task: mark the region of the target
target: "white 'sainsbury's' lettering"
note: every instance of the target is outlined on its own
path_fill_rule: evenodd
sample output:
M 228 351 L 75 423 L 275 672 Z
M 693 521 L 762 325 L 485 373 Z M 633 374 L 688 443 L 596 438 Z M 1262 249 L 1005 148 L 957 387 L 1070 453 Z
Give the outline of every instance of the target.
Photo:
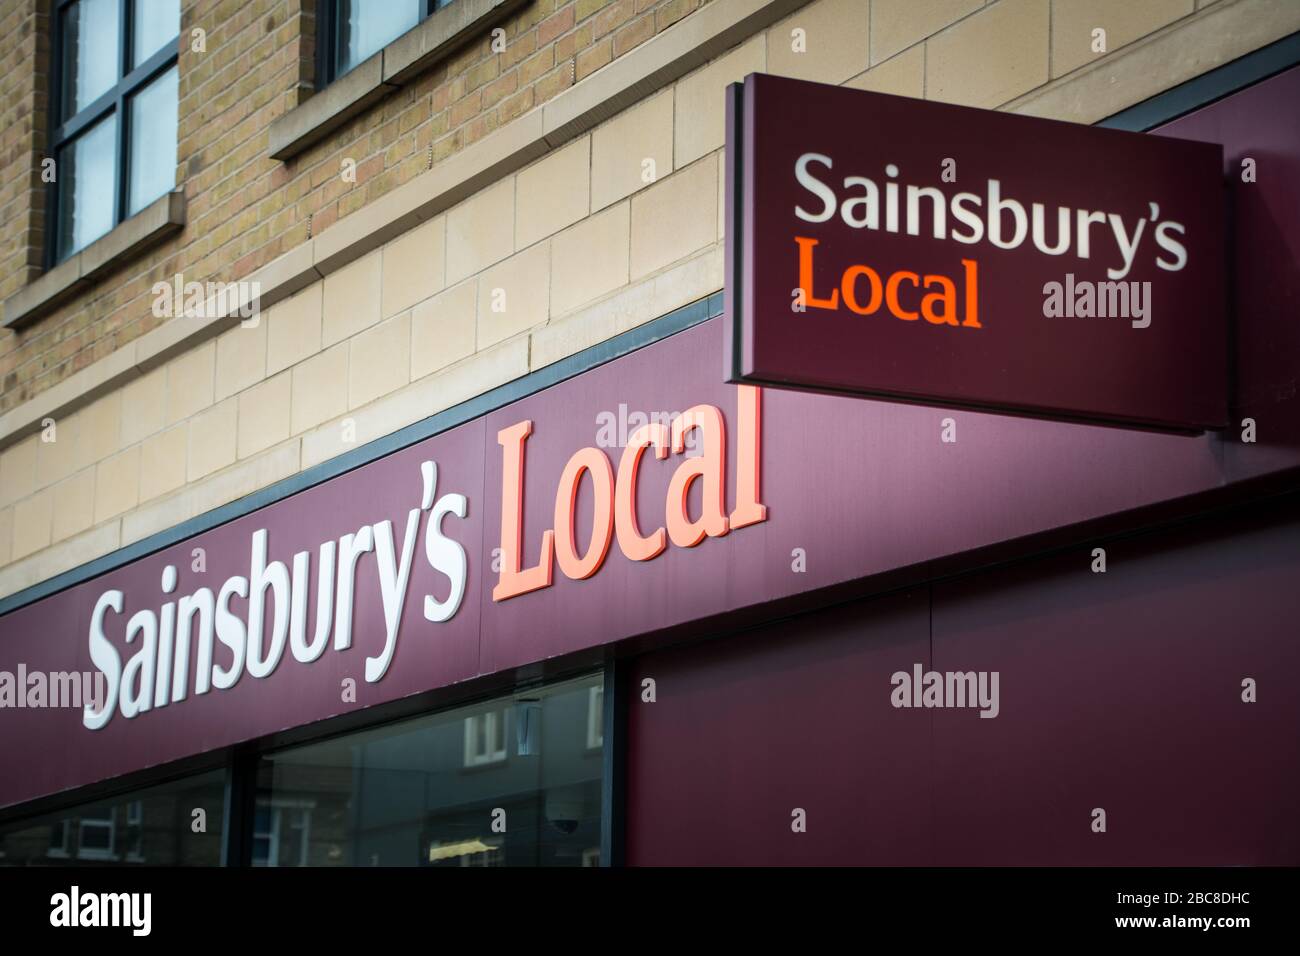
M 163 604 L 159 613 L 147 608 L 136 610 L 126 622 L 123 638 L 127 646 L 137 648 L 125 662 L 106 633 L 109 614 L 119 617 L 127 611 L 124 592 L 107 589 L 95 604 L 89 627 L 89 656 L 108 684 L 104 699 L 83 709 L 83 724 L 93 731 L 105 726 L 117 710 L 126 719 L 186 699 L 193 660 L 193 694 L 233 688 L 245 671 L 256 680 L 272 675 L 287 652 L 299 663 L 312 663 L 325 652 L 332 624 L 335 650 L 346 650 L 352 643 L 352 611 L 358 561 L 364 553 L 375 552 L 385 625 L 381 652 L 365 659 L 365 679 L 373 684 L 384 677 L 393 659 L 416 550 L 421 515 L 425 513 L 424 554 L 429 565 L 450 581 L 450 593 L 443 602 L 425 595 L 422 614 L 430 622 L 448 621 L 458 610 L 465 593 L 468 557 L 460 543 L 446 536 L 441 525 L 447 513 L 464 519 L 469 506 L 464 494 L 450 493 L 435 499 L 438 468 L 428 460 L 421 467 L 424 490 L 420 506 L 409 510 L 400 542 L 396 540 L 392 520 L 383 520 L 319 545 L 316 566 L 316 622 L 309 642 L 306 631 L 311 551 L 294 554 L 291 571 L 282 561 L 268 560 L 269 536 L 264 528 L 252 534 L 248 576 L 231 575 L 215 594 L 207 586 Z M 170 596 L 177 586 L 177 569 L 169 564 L 162 573 L 161 591 Z M 233 598 L 248 599 L 244 619 L 229 606 Z
M 1015 249 L 1029 239 L 1042 254 L 1057 256 L 1070 251 L 1079 259 L 1091 258 L 1094 225 L 1100 228 L 1102 237 L 1111 236 L 1121 264 L 1106 269 L 1109 279 L 1123 279 L 1131 269 L 1149 222 L 1154 241 L 1164 252 L 1156 254 L 1155 265 L 1166 271 L 1181 271 L 1187 263 L 1187 248 L 1177 237 L 1187 232 L 1184 223 L 1160 218 L 1159 204 L 1148 203 L 1149 216 L 1140 218 L 1130 230 L 1120 215 L 1103 211 L 1057 207 L 1055 217 L 1048 217 L 1043 203 L 1033 202 L 1028 210 L 1019 200 L 1003 197 L 1001 180 L 987 179 L 984 194 L 962 191 L 948 197 L 939 187 L 908 185 L 900 198 L 899 167 L 891 163 L 885 166 L 884 200 L 877 182 L 859 175 L 842 178 L 843 197 L 816 175 L 815 166 L 833 169 L 832 157 L 811 151 L 797 158 L 794 171 L 796 182 L 819 201 L 809 209 L 797 204 L 793 210 L 798 219 L 811 223 L 827 222 L 838 212 L 845 225 L 878 231 L 883 207 L 885 231 L 917 236 L 924 231 L 936 239 L 948 238 L 963 244 L 975 244 L 985 239 L 1000 249 Z M 922 199 L 928 202 L 929 228 L 923 226 Z M 1048 224 L 1054 234 L 1049 243 Z

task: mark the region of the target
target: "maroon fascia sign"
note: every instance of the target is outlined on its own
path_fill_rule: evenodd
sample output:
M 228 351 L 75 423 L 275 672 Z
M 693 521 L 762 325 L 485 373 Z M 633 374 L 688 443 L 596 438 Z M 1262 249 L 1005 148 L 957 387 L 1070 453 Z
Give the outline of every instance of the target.
M 727 381 L 1180 432 L 1216 429 L 1227 425 L 1228 326 L 1226 319 L 1225 223 L 1222 146 L 941 104 L 753 73 L 727 90 Z

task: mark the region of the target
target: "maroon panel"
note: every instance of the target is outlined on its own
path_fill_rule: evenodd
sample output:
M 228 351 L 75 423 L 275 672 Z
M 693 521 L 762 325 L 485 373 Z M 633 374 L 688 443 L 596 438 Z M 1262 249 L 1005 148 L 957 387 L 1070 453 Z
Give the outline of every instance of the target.
M 557 656 L 626 636 L 649 633 L 733 609 L 940 558 L 1054 527 L 1065 514 L 1074 523 L 1217 487 L 1222 481 L 1215 441 L 971 413 L 960 415 L 957 443 L 940 441 L 941 422 L 951 411 L 779 390 L 763 391 L 763 500 L 769 507 L 769 520 L 687 550 L 672 546 L 649 563 L 630 562 L 613 546 L 603 568 L 589 580 L 571 581 L 555 570 L 553 586 L 499 603 L 481 593 L 485 673 Z M 604 410 L 681 411 L 698 402 L 721 407 L 728 426 L 727 503 L 734 506 L 736 388 L 716 378 L 720 321 L 672 337 L 641 355 L 607 365 L 489 415 L 486 487 L 500 489 L 502 459 L 494 438 L 501 429 L 529 419 L 535 424 L 526 446 L 523 553 L 526 566 L 537 563 L 543 532 L 552 527 L 557 484 L 570 454 L 597 441 L 597 414 Z M 666 489 L 680 456 L 657 461 L 647 453 L 642 463 L 637 515 L 645 532 L 663 524 Z M 500 498 L 493 492 L 485 514 L 485 561 L 500 545 Z M 590 485 L 585 480 L 579 497 L 579 542 L 590 532 Z M 808 557 L 806 573 L 791 572 L 792 552 L 800 547 Z
M 739 323 L 739 366 L 730 371 L 748 381 L 1040 414 L 1181 428 L 1222 427 L 1228 419 L 1222 151 L 1218 145 L 1105 129 L 754 74 L 744 84 L 742 225 L 728 234 L 744 243 L 741 268 L 728 272 L 734 320 Z M 1073 313 L 1084 283 L 1138 283 L 1150 306 L 1143 316 L 1081 317 Z M 939 191 L 942 220 L 937 237 L 932 198 L 918 197 L 914 236 L 908 222 L 909 187 Z M 1067 315 L 1044 315 L 1049 282 L 1071 303 Z M 802 289 L 806 312 L 791 308 L 795 289 Z M 946 282 L 953 297 L 944 305 L 937 295 Z M 867 205 L 872 187 L 876 197 L 874 222 Z M 1090 213 L 1101 217 L 1090 225 L 1079 220 Z
M 865 863 L 887 865 L 927 862 L 932 858 L 929 777 L 929 714 L 892 709 L 888 699 L 889 677 L 899 660 L 928 662 L 928 603 L 923 589 L 806 616 L 710 643 L 648 655 L 634 661 L 629 673 L 631 693 L 639 695 L 642 680 L 655 680 L 655 703 L 631 699 L 628 726 L 627 859 L 637 865 L 727 865 Z M 794 809 L 806 811 L 806 833 L 792 831 Z
M 763 393 L 763 496 L 769 519 L 686 549 L 673 546 L 650 562 L 631 562 L 613 545 L 603 567 L 589 580 L 571 581 L 557 570 L 552 587 L 497 603 L 491 600 L 493 549 L 500 547 L 501 455 L 495 433 L 518 420 L 535 420 L 526 456 L 524 556 L 535 563 L 543 530 L 552 526 L 557 482 L 570 453 L 597 442 L 597 414 L 619 408 L 679 412 L 699 401 L 719 406 L 728 426 L 727 503 L 734 505 L 736 389 L 717 380 L 721 324 L 714 320 L 548 390 L 487 417 L 0 618 L 1 668 L 92 669 L 86 637 L 94 601 L 110 586 L 126 590 L 126 612 L 161 606 L 160 575 L 168 561 L 182 569 L 178 595 L 201 583 L 188 569 L 193 547 L 207 549 L 206 583 L 216 589 L 230 574 L 248 574 L 251 531 L 269 528 L 271 558 L 288 561 L 295 551 L 385 518 L 395 521 L 401 542 L 407 510 L 420 504 L 419 461 L 432 457 L 440 466 L 439 494 L 455 490 L 469 496 L 469 518 L 447 518 L 443 525 L 468 553 L 469 585 L 464 604 L 452 622 L 431 626 L 419 612 L 426 589 L 443 596 L 447 584 L 417 556 L 395 662 L 379 684 L 360 681 L 363 657 L 381 646 L 384 623 L 374 554 L 364 555 L 357 569 L 356 646 L 306 666 L 288 658 L 264 681 L 245 676 L 234 691 L 214 692 L 91 732 L 73 711 L 5 711 L 0 761 L 41 769 L 0 778 L 0 803 L 16 802 L 465 679 L 909 566 L 922 575 L 925 562 L 1220 487 L 1224 482 L 1217 440 L 960 413 L 956 444 L 940 441 L 942 410 L 775 390 Z M 667 484 L 682 456 L 644 460 L 637 505 L 646 532 L 662 524 Z M 580 541 L 590 528 L 589 483 L 584 481 L 578 504 Z M 345 675 L 359 680 L 356 705 L 343 704 L 337 688 Z M 74 756 L 66 761 L 37 761 L 33 756 L 54 747 Z M 109 629 L 120 650 L 125 618 L 114 618 Z M 806 552 L 806 572 L 791 570 L 796 547 Z
M 313 664 L 299 663 L 286 649 L 277 669 L 261 680 L 245 672 L 233 688 L 195 694 L 196 652 L 191 651 L 187 697 L 128 719 L 118 712 L 101 730 L 86 730 L 78 708 L 3 709 L 0 748 L 0 804 L 10 803 L 158 764 L 465 679 L 478 673 L 478 603 L 468 600 L 451 622 L 432 624 L 422 617 L 423 595 L 446 598 L 449 583 L 423 560 L 423 519 L 394 658 L 383 680 L 369 684 L 364 677 L 365 658 L 378 654 L 385 641 L 384 617 L 374 554 L 367 555 L 357 567 L 352 647 L 336 651 L 331 644 Z M 206 586 L 216 592 L 230 575 L 250 576 L 250 539 L 256 529 L 268 529 L 268 558 L 290 565 L 296 551 L 311 550 L 308 637 L 316 622 L 318 544 L 372 523 L 392 518 L 398 554 L 404 542 L 407 510 L 421 506 L 421 462 L 432 458 L 439 466 L 438 493 L 462 492 L 471 498 L 467 518 L 445 517 L 444 529 L 461 540 L 477 540 L 481 534 L 483 425 L 477 420 L 367 466 L 365 480 L 342 476 L 0 618 L 1 669 L 13 672 L 21 661 L 29 671 L 93 671 L 87 637 L 95 601 L 111 587 L 126 593 L 122 615 L 107 614 L 104 629 L 124 661 L 140 649 L 141 639 L 128 646 L 123 640 L 127 619 L 142 608 L 158 612 L 164 603 Z M 179 579 L 174 594 L 165 597 L 160 585 L 164 567 L 175 566 Z M 214 641 L 214 663 L 229 667 L 232 659 L 223 644 Z M 342 681 L 355 681 L 355 703 L 344 703 Z M 243 618 L 248 600 L 234 597 L 229 608 Z M 194 548 L 204 549 L 204 571 L 194 572 Z M 470 588 L 484 567 L 471 561 Z
M 125 616 L 110 620 L 108 632 L 120 651 L 126 615 L 164 603 L 158 582 L 168 562 L 180 571 L 177 596 L 248 573 L 250 536 L 258 527 L 269 530 L 270 558 L 281 560 L 369 523 L 392 519 L 400 547 L 408 510 L 420 504 L 420 461 L 438 461 L 438 492 L 468 495 L 468 518 L 446 517 L 444 527 L 468 554 L 468 590 L 454 620 L 432 625 L 420 613 L 423 594 L 446 595 L 446 581 L 426 564 L 418 547 L 394 664 L 376 685 L 362 680 L 362 661 L 382 644 L 384 623 L 374 554 L 360 559 L 353 647 L 306 666 L 287 657 L 272 675 L 126 719 L 116 716 L 104 731 L 85 730 L 76 711 L 6 709 L 0 713 L 0 767 L 0 806 L 14 803 L 458 681 L 900 569 L 919 580 L 931 561 L 1234 485 L 1244 479 L 1300 467 L 1300 404 L 1286 386 L 1300 379 L 1300 362 L 1291 315 L 1254 304 L 1241 361 L 1243 399 L 1259 410 L 1259 442 L 1241 445 L 1234 434 L 1188 438 L 776 390 L 763 393 L 763 495 L 768 521 L 634 563 L 613 546 L 601 569 L 587 580 L 571 581 L 557 571 L 553 587 L 500 602 L 491 601 L 493 550 L 500 547 L 502 457 L 496 432 L 525 418 L 535 421 L 526 459 L 524 555 L 530 565 L 553 518 L 556 485 L 571 453 L 599 442 L 599 414 L 679 412 L 699 402 L 721 408 L 728 432 L 727 505 L 735 505 L 736 389 L 719 381 L 722 322 L 706 323 L 516 403 L 493 414 L 0 618 L 0 670 L 92 670 L 86 642 L 93 605 L 108 588 L 125 590 Z M 683 457 L 643 461 L 637 510 L 643 530 L 662 525 L 667 484 Z M 1294 262 L 1284 250 L 1260 257 L 1259 282 L 1294 290 Z M 1297 235 L 1293 193 L 1281 191 L 1262 209 L 1291 244 Z M 578 500 L 580 541 L 590 531 L 590 483 L 585 481 Z M 359 681 L 356 704 L 342 702 L 338 685 L 347 676 Z M 956 418 L 957 443 L 940 441 L 941 420 Z M 190 571 L 193 548 L 206 549 L 206 572 Z M 1259 101 L 1260 116 L 1271 116 L 1287 102 Z M 792 571 L 793 550 L 806 553 L 806 571 Z M 1233 139 L 1232 156 L 1258 141 Z M 1235 96 L 1210 109 L 1234 110 Z M 616 465 L 622 449 L 605 449 Z
M 1294 320 L 1300 313 L 1300 124 L 1295 121 L 1295 104 L 1300 101 L 1300 66 L 1294 68 L 1159 128 L 1161 135 L 1224 143 L 1225 180 L 1230 188 L 1234 223 L 1232 248 L 1236 370 L 1233 427 L 1249 416 L 1257 426 L 1257 448 L 1227 445 L 1230 473 L 1244 477 L 1265 472 L 1282 463 L 1294 462 L 1300 450 L 1300 323 Z M 1243 161 L 1254 160 L 1253 182 L 1244 181 Z
M 1109 546 L 1107 573 L 1092 574 L 1087 551 L 934 588 L 933 651 L 936 671 L 1000 671 L 1001 713 L 991 721 L 958 710 L 934 709 L 935 837 L 941 864 L 1294 865 L 1300 862 L 1300 824 L 1293 810 L 1300 795 L 1300 647 L 1294 636 L 1300 613 L 1300 528 L 1292 510 L 1290 523 L 1167 551 L 1127 542 Z M 1258 684 L 1258 702 L 1242 702 L 1242 679 L 1250 677 Z M 1107 811 L 1105 834 L 1090 830 L 1095 807 Z
M 1087 550 L 935 586 L 932 659 L 925 590 L 800 617 L 712 643 L 643 655 L 630 668 L 627 837 L 629 863 L 646 864 L 1244 865 L 1300 863 L 1300 824 L 1292 811 L 1300 791 L 1300 654 L 1293 631 L 1300 614 L 1300 516 L 1294 503 L 1274 528 L 1205 522 L 1183 532 L 1111 545 L 1107 573 L 1092 574 Z M 893 708 L 891 674 L 917 665 L 942 671 L 999 671 L 998 717 L 981 718 L 977 709 Z M 790 832 L 790 807 L 808 809 L 808 833 Z M 636 696 L 643 678 L 656 680 L 657 702 L 644 704 Z M 1241 679 L 1258 680 L 1258 703 L 1242 703 Z M 1090 831 L 1095 806 L 1108 811 L 1106 834 Z

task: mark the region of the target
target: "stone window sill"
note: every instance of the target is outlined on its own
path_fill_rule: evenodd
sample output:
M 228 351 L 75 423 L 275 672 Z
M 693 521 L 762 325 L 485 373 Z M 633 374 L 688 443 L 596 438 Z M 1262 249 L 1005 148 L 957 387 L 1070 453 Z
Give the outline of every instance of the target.
M 398 90 L 451 53 L 532 0 L 458 0 L 435 12 L 409 31 L 295 108 L 273 121 L 269 129 L 269 154 L 273 159 L 284 161 L 293 158 L 343 125 L 377 101 Z
M 142 210 L 6 299 L 3 308 L 3 327 L 16 329 L 35 321 L 85 289 L 94 280 L 126 262 L 144 250 L 184 228 L 186 206 L 184 193 L 179 189 L 163 195 Z

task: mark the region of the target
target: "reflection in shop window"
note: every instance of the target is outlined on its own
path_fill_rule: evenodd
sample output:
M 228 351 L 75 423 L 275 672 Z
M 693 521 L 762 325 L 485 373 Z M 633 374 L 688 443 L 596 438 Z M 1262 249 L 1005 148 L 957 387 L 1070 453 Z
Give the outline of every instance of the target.
M 61 819 L 51 825 L 51 835 L 47 855 L 56 858 L 67 858 L 70 854 L 70 827 L 71 821 L 67 819 Z
M 171 866 L 214 866 L 220 864 L 223 830 L 224 772 L 217 770 L 134 791 L 115 798 L 80 805 L 35 818 L 0 825 L 0 865 L 94 865 L 99 866 L 148 865 Z M 195 812 L 201 811 L 207 822 L 201 833 L 194 830 Z
M 475 767 L 504 761 L 506 757 L 506 731 L 507 713 L 503 711 L 490 711 L 465 718 L 465 736 L 464 767 Z
M 428 861 L 432 864 L 444 864 L 451 861 L 462 867 L 487 867 L 504 865 L 504 855 L 502 851 L 503 838 L 497 837 L 489 839 L 477 839 L 448 843 L 434 840 L 430 847 Z
M 125 852 L 128 860 L 134 862 L 144 862 L 143 845 L 143 801 L 133 800 L 126 805 L 126 825 L 124 841 Z
M 96 810 L 96 813 L 82 816 L 79 821 L 79 829 L 77 855 L 82 860 L 110 860 L 114 858 L 115 817 L 113 807 Z
M 311 820 L 312 805 L 311 801 L 295 801 L 277 800 L 270 802 L 259 800 L 255 813 L 252 862 L 254 866 L 306 866 L 308 862 L 307 854 Z
M 410 719 L 268 754 L 259 764 L 256 859 L 278 861 L 278 865 L 429 866 L 584 866 L 599 861 L 603 761 L 600 751 L 589 748 L 591 689 L 601 685 L 601 675 L 529 690 L 527 698 L 499 700 Z M 294 807 L 311 811 L 293 836 Z
M 603 685 L 590 687 L 589 692 L 587 715 L 587 748 L 592 749 L 597 749 L 603 746 Z

